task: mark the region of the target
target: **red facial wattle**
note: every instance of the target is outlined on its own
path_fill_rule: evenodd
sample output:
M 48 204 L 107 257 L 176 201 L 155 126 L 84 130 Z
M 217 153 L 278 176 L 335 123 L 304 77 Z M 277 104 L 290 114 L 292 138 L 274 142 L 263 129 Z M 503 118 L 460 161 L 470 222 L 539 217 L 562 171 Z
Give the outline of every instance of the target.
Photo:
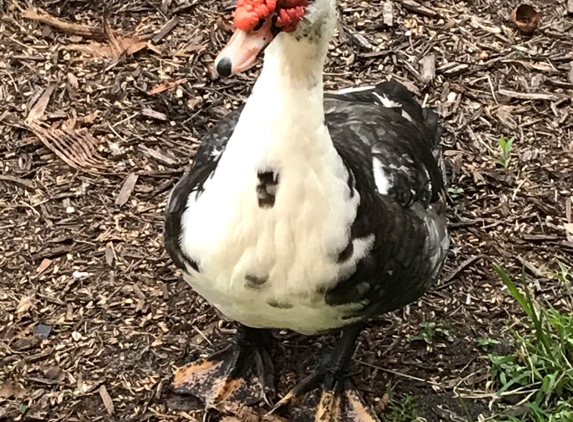
M 304 15 L 309 0 L 238 0 L 234 15 L 234 21 L 237 28 L 247 32 L 254 29 L 259 23 L 261 19 L 267 19 L 276 13 L 276 20 L 275 25 L 282 31 L 287 32 L 291 32 L 295 30 L 298 23 Z
M 304 15 L 309 0 L 238 0 L 234 15 L 234 19 L 237 29 L 225 47 L 218 55 L 215 61 L 215 68 L 220 76 L 229 76 L 234 73 L 245 71 L 255 63 L 258 56 L 273 39 L 278 32 L 293 32 Z

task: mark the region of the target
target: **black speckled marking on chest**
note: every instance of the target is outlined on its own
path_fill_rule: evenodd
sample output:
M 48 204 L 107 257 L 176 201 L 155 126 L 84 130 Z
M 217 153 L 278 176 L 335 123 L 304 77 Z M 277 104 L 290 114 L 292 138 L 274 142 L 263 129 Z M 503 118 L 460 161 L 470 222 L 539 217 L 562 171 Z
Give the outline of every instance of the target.
M 268 300 L 266 304 L 274 308 L 281 309 L 291 309 L 295 306 L 291 304 L 284 302 L 279 302 L 275 300 Z
M 259 182 L 256 189 L 258 199 L 259 207 L 264 208 L 272 208 L 274 205 L 279 182 L 279 174 L 272 171 L 258 171 L 258 180 Z
M 246 282 L 246 287 L 252 289 L 259 289 L 268 281 L 268 277 L 258 277 L 253 275 L 247 274 L 245 277 Z

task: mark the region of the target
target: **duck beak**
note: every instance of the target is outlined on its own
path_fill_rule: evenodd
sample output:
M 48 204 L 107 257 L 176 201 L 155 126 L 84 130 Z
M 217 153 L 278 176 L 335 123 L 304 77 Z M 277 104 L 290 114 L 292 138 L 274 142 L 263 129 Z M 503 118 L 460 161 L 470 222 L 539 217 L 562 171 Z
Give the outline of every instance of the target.
M 257 30 L 244 31 L 237 29 L 227 44 L 217 57 L 215 61 L 215 67 L 219 75 L 224 76 L 229 76 L 234 73 L 245 71 L 254 65 L 258 56 L 271 41 L 274 37 L 272 31 L 272 19 L 267 19 L 261 28 Z

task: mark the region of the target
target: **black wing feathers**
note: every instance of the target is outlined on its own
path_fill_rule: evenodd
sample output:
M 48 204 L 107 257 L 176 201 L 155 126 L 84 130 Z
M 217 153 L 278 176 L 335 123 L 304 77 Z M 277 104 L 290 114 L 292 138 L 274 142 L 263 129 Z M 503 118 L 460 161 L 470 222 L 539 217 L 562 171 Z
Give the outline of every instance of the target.
M 398 82 L 382 82 L 371 89 L 340 94 L 325 94 L 325 119 L 335 147 L 349 171 L 349 184 L 361 195 L 356 218 L 350 229 L 351 239 L 368 238 L 374 234 L 374 243 L 369 253 L 360 259 L 353 274 L 325 291 L 325 301 L 331 305 L 361 303 L 360 309 L 346 317 L 371 316 L 398 308 L 418 299 L 433 282 L 435 262 L 445 251 L 435 251 L 441 248 L 440 239 L 430 246 L 426 219 L 436 221 L 445 230 L 445 222 L 434 216 L 442 197 L 443 179 L 432 151 L 438 145 L 441 134 L 437 115 L 431 110 L 422 108 L 411 93 Z M 203 138 L 192 168 L 174 188 L 167 206 L 165 233 L 166 247 L 177 266 L 183 269 L 190 266 L 200 271 L 192 257 L 184 256 L 179 246 L 182 213 L 186 210 L 188 195 L 200 189 L 214 171 L 240 116 L 241 108 L 229 114 Z M 376 174 L 386 181 L 384 186 L 377 186 Z

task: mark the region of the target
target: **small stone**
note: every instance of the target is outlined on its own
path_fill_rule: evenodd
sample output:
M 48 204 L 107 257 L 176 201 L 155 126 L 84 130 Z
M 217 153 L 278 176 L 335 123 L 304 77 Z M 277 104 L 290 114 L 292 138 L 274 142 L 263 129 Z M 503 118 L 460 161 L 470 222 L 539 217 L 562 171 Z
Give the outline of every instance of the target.
M 46 338 L 50 335 L 52 328 L 50 325 L 39 323 L 39 324 L 35 326 L 33 330 L 34 334 L 41 336 L 41 337 Z

